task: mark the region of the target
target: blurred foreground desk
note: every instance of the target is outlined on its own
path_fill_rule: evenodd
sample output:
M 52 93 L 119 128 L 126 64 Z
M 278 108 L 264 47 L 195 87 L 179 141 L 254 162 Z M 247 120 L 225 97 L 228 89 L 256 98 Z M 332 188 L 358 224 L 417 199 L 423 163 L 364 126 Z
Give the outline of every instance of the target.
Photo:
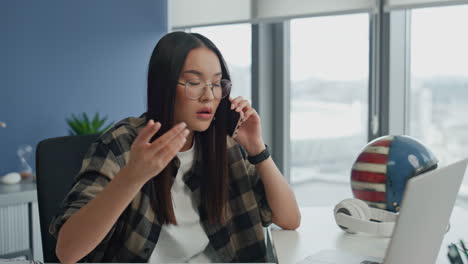
M 355 235 L 347 234 L 340 229 L 335 223 L 333 215 L 333 207 L 301 207 L 301 214 L 302 214 L 301 227 L 295 231 L 290 231 L 282 230 L 276 227 L 271 227 L 271 234 L 276 255 L 277 260 L 279 264 L 291 264 L 299 262 L 307 257 L 318 253 L 325 250 L 339 251 L 356 255 L 370 256 L 382 258 L 385 254 L 386 248 L 390 240 L 389 238 L 379 238 L 368 235 Z M 437 263 L 450 263 L 447 257 L 447 247 L 450 243 L 457 242 L 461 239 L 468 240 L 468 211 L 456 206 L 452 213 L 450 222 L 451 226 L 450 231 L 446 234 L 441 246 L 438 257 Z

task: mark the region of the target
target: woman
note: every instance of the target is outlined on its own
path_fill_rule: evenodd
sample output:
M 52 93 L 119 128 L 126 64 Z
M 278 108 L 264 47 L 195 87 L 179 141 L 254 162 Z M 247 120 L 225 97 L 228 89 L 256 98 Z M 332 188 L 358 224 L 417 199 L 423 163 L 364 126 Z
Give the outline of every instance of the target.
M 230 77 L 222 55 L 212 42 L 202 35 L 179 32 L 166 34 L 157 44 L 150 59 L 148 75 L 147 111 L 138 118 L 128 118 L 120 121 L 93 143 L 86 155 L 73 187 L 50 226 L 50 233 L 57 238 L 56 254 L 62 263 L 73 263 L 83 259 L 94 262 L 260 262 L 267 260 L 262 226 L 267 226 L 272 222 L 285 229 L 296 229 L 300 223 L 300 213 L 293 193 L 267 152 L 261 133 L 260 118 L 249 102 L 240 97 L 230 100 Z M 234 139 L 226 134 L 227 113 L 232 110 L 244 113 L 243 123 Z

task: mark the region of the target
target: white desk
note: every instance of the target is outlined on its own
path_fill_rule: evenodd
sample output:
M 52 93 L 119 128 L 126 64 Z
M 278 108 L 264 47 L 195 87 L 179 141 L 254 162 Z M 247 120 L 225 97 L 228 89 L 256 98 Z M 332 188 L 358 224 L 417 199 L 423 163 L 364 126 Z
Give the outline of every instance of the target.
M 302 219 L 300 228 L 294 231 L 288 231 L 273 227 L 271 233 L 276 256 L 279 264 L 293 264 L 298 262 L 309 256 L 324 250 L 332 250 L 341 251 L 352 254 L 377 257 L 381 258 L 385 255 L 385 251 L 390 239 L 388 238 L 380 238 L 365 234 L 353 235 L 343 232 L 335 223 L 333 215 L 333 207 L 303 207 L 301 210 Z M 436 263 L 450 263 L 447 257 L 447 247 L 450 243 L 457 242 L 461 239 L 468 239 L 468 211 L 459 207 L 455 207 L 450 220 L 451 226 L 450 231 L 446 234 Z

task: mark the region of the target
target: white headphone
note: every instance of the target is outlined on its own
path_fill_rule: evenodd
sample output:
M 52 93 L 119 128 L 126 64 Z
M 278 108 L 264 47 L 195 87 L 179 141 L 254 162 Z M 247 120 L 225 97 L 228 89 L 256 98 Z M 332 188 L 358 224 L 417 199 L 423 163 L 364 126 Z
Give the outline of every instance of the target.
M 357 199 L 346 199 L 335 205 L 334 211 L 335 221 L 340 228 L 349 233 L 356 233 L 361 232 L 384 237 L 391 237 L 395 223 L 398 217 L 398 214 L 384 210 L 375 208 L 371 208 L 368 204 L 361 200 Z

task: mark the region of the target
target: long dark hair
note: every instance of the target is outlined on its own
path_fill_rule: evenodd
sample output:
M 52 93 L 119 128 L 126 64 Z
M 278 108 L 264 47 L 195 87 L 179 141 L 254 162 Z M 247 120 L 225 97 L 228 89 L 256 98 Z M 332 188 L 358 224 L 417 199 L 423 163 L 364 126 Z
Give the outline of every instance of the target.
M 174 116 L 176 92 L 176 85 L 188 54 L 192 49 L 205 47 L 217 54 L 222 70 L 222 79 L 231 79 L 226 64 L 218 48 L 207 38 L 200 34 L 180 32 L 172 32 L 161 38 L 154 49 L 149 63 L 147 95 L 147 118 L 160 122 L 163 126 L 152 139 L 154 140 L 169 130 L 175 125 Z M 226 147 L 226 115 L 229 105 L 229 95 L 222 99 L 215 114 L 215 119 L 207 130 L 196 134 L 197 141 L 195 153 L 201 153 L 203 172 L 200 176 L 200 203 L 210 223 L 223 222 L 228 195 L 228 169 Z M 176 224 L 171 194 L 171 179 L 175 173 L 169 164 L 161 173 L 152 179 L 153 193 L 152 205 L 161 224 Z

